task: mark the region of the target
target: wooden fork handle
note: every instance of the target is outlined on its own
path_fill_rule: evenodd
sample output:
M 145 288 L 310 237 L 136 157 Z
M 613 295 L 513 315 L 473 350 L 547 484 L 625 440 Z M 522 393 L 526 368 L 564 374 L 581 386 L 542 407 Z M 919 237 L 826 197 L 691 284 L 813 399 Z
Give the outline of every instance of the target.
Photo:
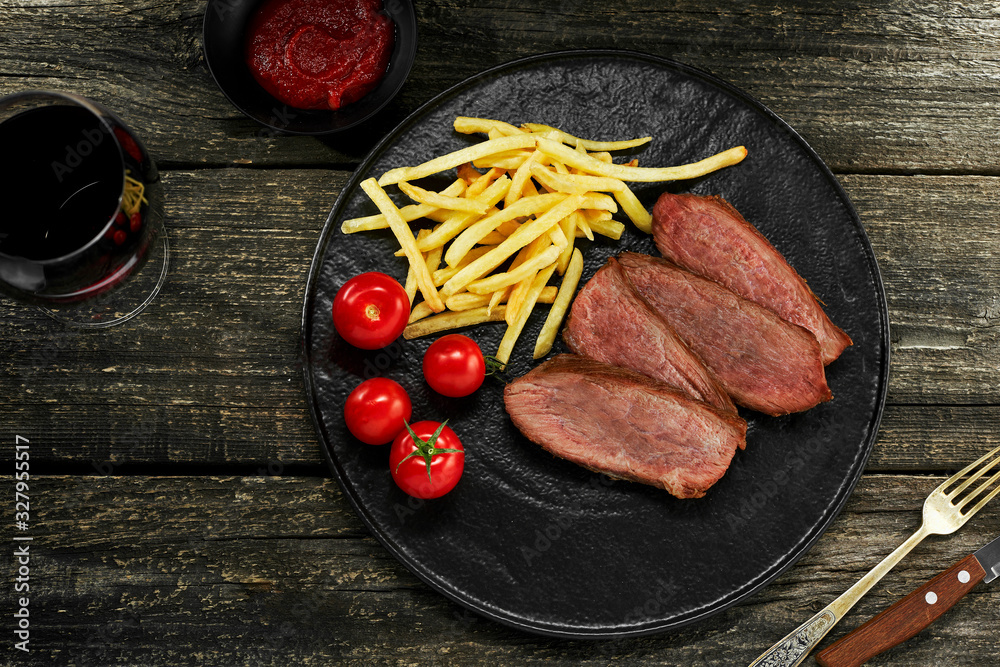
M 954 605 L 977 584 L 984 579 L 986 573 L 974 555 L 969 556 L 937 576 L 867 622 L 816 655 L 815 659 L 822 667 L 856 667 L 863 664 L 873 657 L 911 638 L 927 627 Z

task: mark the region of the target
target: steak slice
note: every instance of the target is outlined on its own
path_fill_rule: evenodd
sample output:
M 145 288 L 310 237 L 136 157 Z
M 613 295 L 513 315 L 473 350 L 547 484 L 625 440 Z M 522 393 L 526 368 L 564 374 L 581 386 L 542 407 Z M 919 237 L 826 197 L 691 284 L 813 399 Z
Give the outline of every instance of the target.
M 504 393 L 505 406 L 513 422 L 524 435 L 551 453 L 597 472 L 662 488 L 679 498 L 700 498 L 725 473 L 737 449 L 745 447 L 746 422 L 737 416 L 723 412 L 676 389 L 641 374 L 576 355 L 564 354 L 552 358 L 506 386 Z
M 806 283 L 788 263 L 777 249 L 727 201 L 718 196 L 704 197 L 695 195 L 663 193 L 653 207 L 653 232 L 656 245 L 665 257 L 681 267 L 722 284 L 741 296 L 773 311 L 783 318 L 812 332 L 819 342 L 824 365 L 834 361 L 852 341 L 848 335 L 831 321 Z
M 736 407 L 704 365 L 661 317 L 657 315 L 632 286 L 618 262 L 611 258 L 581 289 L 574 300 L 563 336 L 571 351 L 602 362 L 630 369 L 666 383 L 686 393 L 693 398 L 707 402 L 725 412 L 736 413 Z
M 806 410 L 833 397 L 826 380 L 818 343 L 810 332 L 781 318 L 773 312 L 741 297 L 717 283 L 684 270 L 664 259 L 633 253 L 623 253 L 618 257 L 621 265 L 637 290 L 660 316 L 664 318 L 713 373 L 723 388 L 737 404 L 774 416 Z

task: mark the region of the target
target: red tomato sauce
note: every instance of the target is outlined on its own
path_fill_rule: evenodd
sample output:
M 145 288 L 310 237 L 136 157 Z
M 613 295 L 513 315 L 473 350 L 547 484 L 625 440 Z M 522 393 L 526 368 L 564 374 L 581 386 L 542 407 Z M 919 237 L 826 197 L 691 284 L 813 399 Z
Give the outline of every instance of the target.
M 245 57 L 254 78 L 272 95 L 284 103 L 300 109 L 337 109 L 356 101 L 374 89 L 386 72 L 394 40 L 393 21 L 381 12 L 381 0 L 268 0 L 250 20 Z

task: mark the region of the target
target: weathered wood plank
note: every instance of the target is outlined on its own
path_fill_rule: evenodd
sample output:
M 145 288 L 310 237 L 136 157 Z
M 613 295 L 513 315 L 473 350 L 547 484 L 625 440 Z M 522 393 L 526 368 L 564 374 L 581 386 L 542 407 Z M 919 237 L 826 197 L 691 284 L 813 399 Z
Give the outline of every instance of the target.
M 318 170 L 225 170 L 165 172 L 173 263 L 166 287 L 149 311 L 127 325 L 100 332 L 69 331 L 32 309 L 1 302 L 0 395 L 5 423 L 40 441 L 45 460 L 118 465 L 130 461 L 187 464 L 239 463 L 252 466 L 319 465 L 321 461 L 305 403 L 298 356 L 299 321 L 307 270 L 326 215 L 347 176 L 345 172 Z M 890 406 L 872 462 L 875 470 L 942 469 L 967 460 L 982 443 L 995 441 L 1000 389 L 1000 291 L 1000 238 L 996 179 L 975 177 L 848 176 L 842 179 L 868 230 L 885 279 L 893 330 Z M 202 203 L 208 195 L 216 203 L 209 209 Z M 940 407 L 907 409 L 909 404 Z
M 555 641 L 512 631 L 454 605 L 421 584 L 372 540 L 330 480 L 251 476 L 246 478 L 44 477 L 31 479 L 33 514 L 30 606 L 32 653 L 16 664 L 113 664 L 329 664 L 348 660 L 365 664 L 606 664 L 610 662 L 718 665 L 747 664 L 765 647 L 844 590 L 918 526 L 920 503 L 939 478 L 871 475 L 863 480 L 842 515 L 808 555 L 763 592 L 702 624 L 670 634 L 646 638 L 600 642 Z M 987 665 L 1000 649 L 995 630 L 1000 589 L 982 586 L 931 628 L 873 665 Z M 953 538 L 928 539 L 866 598 L 834 633 L 834 638 L 986 541 L 1000 520 L 1000 506 L 993 505 Z
M 886 289 L 892 335 L 891 401 L 920 403 L 941 400 L 937 383 L 943 381 L 953 388 L 946 401 L 958 403 L 997 403 L 1000 374 L 1000 240 L 1000 197 L 993 178 L 843 176 L 842 181 L 859 212 L 874 247 Z
M 179 1 L 109 4 L 85 0 L 69 3 L 7 3 L 0 10 L 7 47 L 0 56 L 0 94 L 35 86 L 75 90 L 110 104 L 132 122 L 164 165 L 247 163 L 290 166 L 352 164 L 388 129 L 433 95 L 483 69 L 520 57 L 559 49 L 624 48 L 668 57 L 708 70 L 756 96 L 791 123 L 838 172 L 1000 173 L 1000 147 L 980 138 L 1000 135 L 1000 120 L 993 112 L 1000 98 L 994 37 L 1000 20 L 992 3 L 931 3 L 909 0 L 889 6 L 867 0 L 837 10 L 820 1 L 759 3 L 754 0 L 671 3 L 670 7 L 639 2 L 606 3 L 595 0 L 570 0 L 542 5 L 526 0 L 467 3 L 450 0 L 417 3 L 420 44 L 414 73 L 396 101 L 364 133 L 333 139 L 270 136 L 231 107 L 215 86 L 200 54 L 203 4 Z

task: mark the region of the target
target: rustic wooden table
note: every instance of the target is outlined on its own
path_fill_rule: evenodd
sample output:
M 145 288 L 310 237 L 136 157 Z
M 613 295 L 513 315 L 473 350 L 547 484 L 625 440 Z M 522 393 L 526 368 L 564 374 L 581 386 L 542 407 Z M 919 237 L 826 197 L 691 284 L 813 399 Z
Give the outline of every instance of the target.
M 41 87 L 75 91 L 112 106 L 144 137 L 162 169 L 173 258 L 167 284 L 151 308 L 128 324 L 100 332 L 69 331 L 32 308 L 0 300 L 1 456 L 12 476 L 16 435 L 31 442 L 30 653 L 14 650 L 16 561 L 8 555 L 1 594 L 4 665 L 504 664 L 746 665 L 770 644 L 839 594 L 917 528 L 922 499 L 945 475 L 1000 443 L 1000 62 L 996 46 L 1000 17 L 996 3 L 693 0 L 670 2 L 427 0 L 417 3 L 420 40 L 416 64 L 402 93 L 367 129 L 348 140 L 275 136 L 242 117 L 215 88 L 201 53 L 202 2 L 22 1 L 0 4 L 0 94 Z M 426 587 L 393 559 L 370 535 L 328 475 L 306 405 L 299 356 L 299 323 L 307 270 L 326 215 L 347 177 L 378 138 L 429 97 L 476 72 L 516 57 L 567 48 L 627 48 L 676 59 L 708 70 L 760 99 L 801 133 L 837 175 L 859 211 L 883 272 L 892 327 L 891 384 L 882 427 L 865 475 L 841 516 L 808 554 L 762 592 L 703 623 L 665 635 L 608 642 L 554 640 L 521 634 L 467 612 Z M 930 629 L 870 663 L 881 665 L 979 665 L 1000 663 L 1000 587 L 980 587 Z M 930 538 L 867 596 L 824 645 L 994 536 L 1000 526 L 1000 502 L 952 538 Z M 13 552 L 13 481 L 8 481 L 3 536 Z

